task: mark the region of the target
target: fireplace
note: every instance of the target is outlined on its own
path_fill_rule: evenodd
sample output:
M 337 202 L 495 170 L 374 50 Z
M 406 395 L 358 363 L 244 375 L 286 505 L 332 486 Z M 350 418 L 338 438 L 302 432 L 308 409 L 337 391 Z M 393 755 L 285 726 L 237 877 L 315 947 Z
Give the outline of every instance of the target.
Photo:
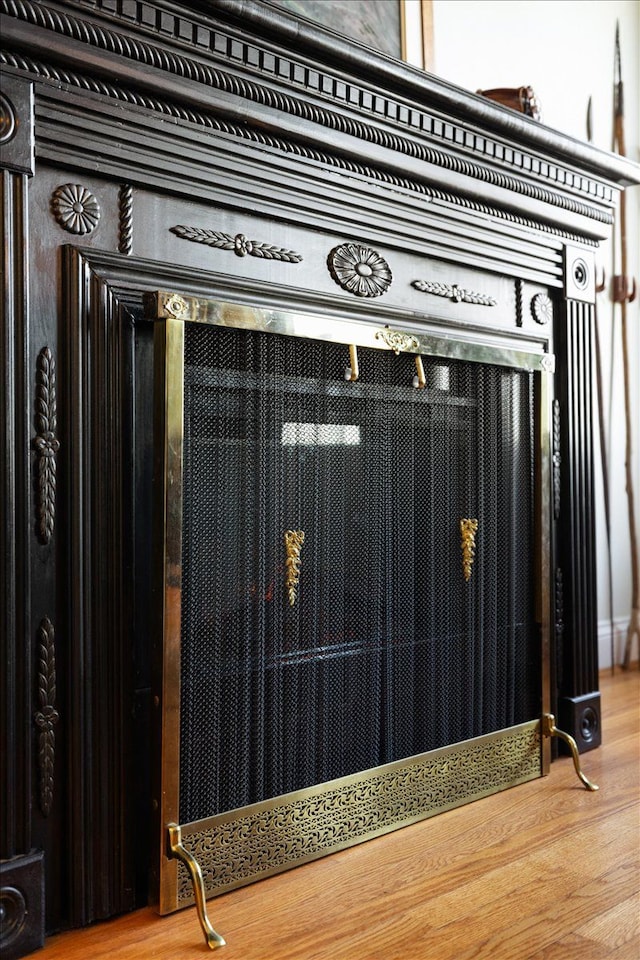
M 0 473 L 5 594 L 3 672 L 1 875 L 17 917 L 7 958 L 32 952 L 49 932 L 96 922 L 157 900 L 163 913 L 519 782 L 550 770 L 555 714 L 584 751 L 600 744 L 595 573 L 591 363 L 595 330 L 595 258 L 622 189 L 638 181 L 638 167 L 259 1 L 89 0 L 1 0 L 2 150 L 7 290 L 1 351 L 5 464 Z M 154 363 L 159 402 L 153 424 Z
M 417 324 L 401 329 L 157 292 L 147 302 L 155 321 L 157 510 L 158 601 L 162 604 L 161 709 L 160 911 L 166 912 L 193 902 L 187 867 L 168 854 L 167 831 L 181 838 L 174 853 L 196 858 L 207 895 L 217 894 L 542 774 L 543 629 L 540 619 L 542 580 L 548 568 L 547 543 L 540 535 L 547 505 L 537 492 L 548 487 L 548 380 L 554 358 L 534 346 L 517 350 L 432 336 Z

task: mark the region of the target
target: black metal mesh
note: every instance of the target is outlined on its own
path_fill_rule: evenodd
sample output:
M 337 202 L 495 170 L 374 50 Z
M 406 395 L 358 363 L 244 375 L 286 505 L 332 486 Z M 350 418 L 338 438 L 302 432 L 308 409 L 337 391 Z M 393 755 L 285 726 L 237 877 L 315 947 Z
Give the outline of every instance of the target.
M 344 382 L 348 353 L 345 346 L 291 337 L 189 324 L 186 330 L 180 816 L 185 823 L 539 717 L 539 671 L 534 613 L 533 476 L 533 376 L 509 368 L 424 358 L 427 388 L 413 388 L 414 357 L 361 348 L 359 381 Z M 305 531 L 297 602 L 290 607 L 285 586 L 285 529 Z M 478 518 L 476 557 L 469 582 L 463 578 L 459 523 L 461 517 Z

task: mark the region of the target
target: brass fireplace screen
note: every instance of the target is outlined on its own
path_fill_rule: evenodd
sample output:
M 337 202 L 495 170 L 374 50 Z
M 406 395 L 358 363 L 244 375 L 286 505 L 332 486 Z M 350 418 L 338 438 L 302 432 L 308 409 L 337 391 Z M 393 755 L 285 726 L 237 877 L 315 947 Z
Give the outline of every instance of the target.
M 149 301 L 155 325 L 157 494 L 162 525 L 156 552 L 162 597 L 161 756 L 158 900 L 162 914 L 197 901 L 209 945 L 221 943 L 207 921 L 203 899 L 546 773 L 549 754 L 541 719 L 545 711 L 548 625 L 546 514 L 548 509 L 548 357 L 536 347 L 519 351 L 456 342 L 368 323 L 270 311 L 158 292 Z

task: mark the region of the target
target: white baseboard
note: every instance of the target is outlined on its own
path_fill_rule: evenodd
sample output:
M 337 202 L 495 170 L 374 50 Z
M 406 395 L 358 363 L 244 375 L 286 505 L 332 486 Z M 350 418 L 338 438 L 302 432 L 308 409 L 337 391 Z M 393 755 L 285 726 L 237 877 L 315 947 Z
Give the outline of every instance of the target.
M 611 621 L 601 619 L 598 623 L 598 640 L 599 670 L 610 668 L 612 664 L 611 649 Z M 622 661 L 627 630 L 629 623 L 629 616 L 614 618 L 613 622 L 614 634 L 613 644 L 614 648 L 614 662 L 618 666 Z

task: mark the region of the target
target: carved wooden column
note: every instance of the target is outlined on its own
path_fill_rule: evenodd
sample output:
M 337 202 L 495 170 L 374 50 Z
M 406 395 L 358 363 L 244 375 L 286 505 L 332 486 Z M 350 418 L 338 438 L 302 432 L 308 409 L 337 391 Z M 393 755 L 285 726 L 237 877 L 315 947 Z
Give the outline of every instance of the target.
M 592 353 L 595 301 L 594 259 L 592 251 L 566 246 L 565 251 L 565 304 L 557 329 L 557 349 L 558 367 L 564 374 L 558 378 L 558 399 L 555 415 L 558 421 L 558 434 L 554 457 L 557 484 L 555 510 L 557 525 L 556 620 L 558 712 L 560 725 L 574 737 L 581 752 L 597 747 L 601 741 L 600 700 L 598 683 L 597 609 L 592 411 L 594 402 L 592 383 Z
M 32 852 L 31 805 L 32 779 L 31 775 L 32 735 L 30 720 L 31 706 L 33 639 L 29 605 L 30 563 L 30 486 L 28 453 L 31 428 L 29 420 L 30 369 L 28 339 L 28 242 L 27 190 L 29 177 L 33 175 L 33 97 L 32 82 L 14 77 L 3 79 L 0 101 L 0 163 L 2 167 L 2 204 L 5 229 L 5 267 L 0 324 L 0 404 L 5 415 L 0 420 L 0 581 L 2 592 L 0 631 L 2 674 L 0 737 L 0 780 L 6 793 L 0 806 L 0 909 L 3 915 L 0 949 L 5 960 L 10 960 L 42 945 L 44 939 L 43 852 Z

